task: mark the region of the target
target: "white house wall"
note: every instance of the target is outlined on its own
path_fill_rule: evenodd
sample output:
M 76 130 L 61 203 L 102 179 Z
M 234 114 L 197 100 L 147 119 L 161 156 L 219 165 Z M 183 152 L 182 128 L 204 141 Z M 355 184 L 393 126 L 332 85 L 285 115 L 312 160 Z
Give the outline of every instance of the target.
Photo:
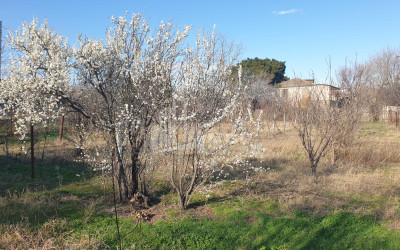
M 312 85 L 314 86 L 296 87 L 281 88 L 279 92 L 281 97 L 284 97 L 282 92 L 286 91 L 288 100 L 300 101 L 301 99 L 306 98 L 305 94 L 314 100 L 326 101 L 330 101 L 335 99 L 335 96 L 330 93 L 332 93 L 331 86 L 327 85 Z

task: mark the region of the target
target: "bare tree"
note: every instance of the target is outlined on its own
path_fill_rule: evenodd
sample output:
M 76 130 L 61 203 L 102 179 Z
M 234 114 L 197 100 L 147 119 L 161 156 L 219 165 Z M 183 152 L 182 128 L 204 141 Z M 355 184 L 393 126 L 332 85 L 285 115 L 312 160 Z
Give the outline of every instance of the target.
M 357 129 L 360 123 L 363 111 L 363 106 L 365 103 L 361 90 L 359 86 L 362 74 L 361 73 L 350 81 L 346 81 L 354 74 L 353 69 L 349 70 L 347 71 L 343 70 L 341 74 L 343 87 L 340 95 L 336 95 L 334 99 L 329 98 L 316 86 L 309 88 L 308 93 L 309 98 L 307 102 L 295 102 L 292 107 L 294 114 L 297 118 L 297 122 L 293 124 L 297 131 L 309 159 L 313 176 L 316 176 L 318 164 L 330 149 L 336 150 L 341 146 L 349 142 Z
M 316 173 L 317 167 L 321 159 L 339 136 L 338 129 L 334 115 L 336 115 L 338 108 L 336 107 L 333 108 L 323 102 L 317 100 L 313 100 L 306 105 L 298 105 L 294 106 L 294 111 L 297 118 L 297 122 L 293 123 L 298 132 L 300 139 L 309 159 L 312 173 L 315 177 Z
M 371 97 L 369 102 L 370 110 L 373 120 L 378 121 L 382 113 L 383 106 L 400 106 L 400 50 L 398 49 L 386 48 L 388 49 L 383 50 L 370 58 L 366 63 L 366 67 L 369 77 L 369 90 Z
M 242 81 L 246 88 L 246 97 L 250 99 L 251 105 L 252 110 L 261 109 L 268 105 L 268 102 L 275 97 L 274 94 L 276 92 L 274 87 L 271 84 L 272 78 L 269 74 L 265 73 L 261 73 L 256 75 L 252 73 L 247 72 L 243 72 L 243 77 Z
M 380 99 L 387 105 L 391 105 L 400 106 L 400 49 L 392 49 L 388 48 L 378 53 L 370 59 L 368 64 L 371 77 L 371 81 L 378 90 L 378 94 Z

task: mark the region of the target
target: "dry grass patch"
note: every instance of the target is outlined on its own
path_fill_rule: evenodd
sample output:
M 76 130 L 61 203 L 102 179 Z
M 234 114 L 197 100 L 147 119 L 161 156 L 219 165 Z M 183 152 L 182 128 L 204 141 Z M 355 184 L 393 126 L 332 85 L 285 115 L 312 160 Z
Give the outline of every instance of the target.
M 287 127 L 286 131 L 267 136 L 260 142 L 266 150 L 259 159 L 249 161 L 253 167 L 262 169 L 266 171 L 255 172 L 251 175 L 243 175 L 238 169 L 235 177 L 231 175 L 231 181 L 220 186 L 214 185 L 210 188 L 217 196 L 233 198 L 240 197 L 249 201 L 254 200 L 277 200 L 282 210 L 290 213 L 300 210 L 312 214 L 318 214 L 322 216 L 339 211 L 353 212 L 357 214 L 369 216 L 393 228 L 399 229 L 400 221 L 400 157 L 398 149 L 400 145 L 400 132 L 382 123 L 363 123 L 359 134 L 355 139 L 354 144 L 344 150 L 337 163 L 333 163 L 333 155 L 328 154 L 317 169 L 318 177 L 314 178 L 311 174 L 309 162 L 295 130 Z M 235 175 L 235 171 L 231 171 L 232 175 Z

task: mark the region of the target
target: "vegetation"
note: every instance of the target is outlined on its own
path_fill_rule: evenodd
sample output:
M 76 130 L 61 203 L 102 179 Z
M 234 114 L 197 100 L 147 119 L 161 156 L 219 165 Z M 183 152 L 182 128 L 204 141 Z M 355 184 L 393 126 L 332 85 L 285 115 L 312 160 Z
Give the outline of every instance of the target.
M 381 95 L 398 89 L 397 58 L 390 54 L 387 67 L 381 63 L 386 54 L 377 57 L 370 64 L 345 66 L 332 81 L 341 86 L 341 90 L 331 93 L 314 85 L 297 93 L 304 98 L 281 98 L 272 85 L 284 80 L 285 63 L 274 60 L 248 59 L 237 65 L 237 48 L 211 32 L 199 32 L 194 46 L 184 43 L 192 27 L 177 31 L 171 23 L 162 23 L 153 32 L 143 15 L 133 14 L 131 20 L 125 16 L 112 18 L 106 41 L 79 36 L 77 46 L 68 45 L 67 39 L 50 28 L 46 21 L 39 26 L 37 19 L 24 24 L 21 32 L 9 33 L 7 46 L 15 56 L 9 60 L 1 83 L 0 100 L 1 116 L 0 191 L 0 248 L 11 249 L 43 248 L 47 249 L 130 248 L 241 248 L 257 249 L 396 248 L 400 242 L 399 228 L 400 222 L 400 155 L 394 149 L 399 147 L 400 132 L 382 122 L 362 122 L 366 116 L 378 121 L 381 105 L 395 104 L 396 93 L 386 103 Z M 60 137 L 56 132 L 60 118 Z M 66 128 L 62 137 L 62 123 Z
M 400 243 L 399 188 L 400 156 L 386 149 L 398 145 L 399 131 L 383 123 L 363 123 L 357 135 L 355 144 L 340 154 L 339 161 L 333 168 L 331 161 L 322 160 L 317 181 L 309 174 L 307 156 L 303 153 L 301 144 L 296 137 L 296 129 L 288 129 L 282 134 L 277 134 L 268 141 L 273 145 L 256 161 L 252 161 L 246 177 L 239 171 L 230 170 L 230 177 L 218 182 L 208 184 L 192 197 L 192 205 L 183 211 L 179 208 L 179 201 L 169 183 L 160 178 L 153 179 L 150 192 L 150 209 L 136 210 L 129 204 L 121 204 L 117 206 L 123 248 L 152 248 L 202 249 L 206 248 L 289 249 L 353 248 L 358 249 L 396 249 Z M 87 164 L 71 161 L 74 157 L 72 144 L 58 141 L 54 135 L 50 140 L 45 159 L 38 162 L 36 180 L 29 179 L 29 163 L 22 159 L 11 159 L 1 155 L 0 180 L 2 192 L 0 196 L 0 248 L 12 249 L 41 248 L 116 248 L 118 244 L 115 225 L 112 215 L 113 198 L 110 178 L 93 171 Z M 11 147 L 20 148 L 17 140 Z M 58 150 L 61 142 L 65 150 Z M 250 167 L 260 168 L 265 171 L 254 170 Z M 42 139 L 37 145 L 41 147 Z
M 285 76 L 285 72 L 286 68 L 285 62 L 280 61 L 273 59 L 266 58 L 264 59 L 259 59 L 257 56 L 253 59 L 249 58 L 242 60 L 239 64 L 243 66 L 243 70 L 246 74 L 250 74 L 256 76 L 262 75 L 270 79 L 270 84 L 275 85 L 283 81 L 289 80 L 289 78 Z M 233 72 L 237 72 L 237 67 L 233 68 Z

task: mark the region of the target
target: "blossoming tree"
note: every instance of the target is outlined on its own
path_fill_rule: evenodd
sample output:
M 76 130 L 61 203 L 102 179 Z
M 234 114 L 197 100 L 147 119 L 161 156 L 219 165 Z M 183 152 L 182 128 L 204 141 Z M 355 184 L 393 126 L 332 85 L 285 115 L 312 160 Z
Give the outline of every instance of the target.
M 92 101 L 90 105 L 96 104 L 96 108 L 91 112 L 87 112 L 94 123 L 106 130 L 109 134 L 115 151 L 116 164 L 119 172 L 118 177 L 121 198 L 125 200 L 139 192 L 140 156 L 151 126 L 155 120 L 156 115 L 168 104 L 173 77 L 173 68 L 180 53 L 180 46 L 191 28 L 186 26 L 183 32 L 176 31 L 171 23 L 161 23 L 155 35 L 141 14 L 134 14 L 129 22 L 125 17 L 114 18 L 110 19 L 114 25 L 107 33 L 107 44 L 100 40 L 93 40 L 86 38 L 80 38 L 80 46 L 74 52 L 79 83 L 84 87 L 93 90 Z M 87 106 L 82 109 L 91 110 Z
M 214 32 L 207 32 L 198 35 L 195 46 L 187 48 L 178 70 L 171 101 L 159 118 L 160 126 L 161 147 L 169 170 L 169 179 L 179 198 L 181 208 L 186 209 L 189 204 L 192 194 L 217 172 L 227 165 L 240 163 L 255 152 L 250 149 L 250 140 L 256 136 L 257 130 L 250 131 L 250 127 L 254 130 L 256 122 L 252 120 L 250 105 L 244 98 L 245 87 L 241 81 L 241 67 L 239 71 L 239 80 L 232 79 L 231 69 L 236 59 L 235 47 L 227 44 L 222 40 L 217 39 Z M 240 153 L 232 150 L 232 146 L 239 146 L 240 143 L 242 147 Z
M 42 123 L 57 116 L 61 109 L 74 110 L 93 125 L 83 127 L 98 132 L 107 141 L 104 145 L 109 149 L 104 151 L 109 160 L 104 160 L 104 155 L 99 158 L 105 166 L 111 166 L 112 171 L 117 173 L 120 200 L 125 201 L 139 193 L 140 174 L 143 169 L 144 152 L 161 152 L 171 161 L 167 163 L 171 171 L 171 183 L 178 193 L 183 208 L 187 207 L 192 193 L 214 173 L 217 167 L 228 162 L 232 163 L 242 159 L 244 154 L 232 154 L 229 150 L 230 146 L 241 140 L 242 144 L 249 145 L 246 140 L 254 135 L 247 127 L 254 122 L 243 98 L 244 88 L 240 81 L 231 80 L 231 69 L 235 61 L 234 47 L 228 46 L 216 38 L 213 32 L 197 36 L 195 47 L 187 46 L 185 51 L 183 44 L 191 28 L 187 26 L 182 30 L 178 30 L 170 23 L 161 23 L 155 33 L 141 14 L 134 14 L 129 21 L 126 16 L 110 19 L 113 25 L 109 30 L 105 41 L 79 36 L 77 48 L 70 49 L 65 39 L 50 29 L 45 21 L 40 27 L 36 19 L 29 25 L 24 23 L 22 33 L 10 34 L 10 46 L 17 56 L 9 66 L 7 76 L 2 85 L 2 98 L 7 101 L 6 108 L 12 108 L 18 120 L 18 131 L 24 135 L 28 124 Z M 163 142 L 158 147 L 150 147 L 149 139 L 154 132 L 163 133 Z
M 34 154 L 33 127 L 39 124 L 47 125 L 48 122 L 57 116 L 61 109 L 61 98 L 55 94 L 62 91 L 68 86 L 70 79 L 70 51 L 68 47 L 66 39 L 50 29 L 46 20 L 40 26 L 35 18 L 31 23 L 23 22 L 22 31 L 18 31 L 14 33 L 10 32 L 7 41 L 7 47 L 13 52 L 6 70 L 5 76 L 1 83 L 0 99 L 3 99 L 0 103 L 4 103 L 3 110 L 12 110 L 16 119 L 16 133 L 21 135 L 23 139 L 30 128 L 31 136 L 31 177 L 34 178 Z

